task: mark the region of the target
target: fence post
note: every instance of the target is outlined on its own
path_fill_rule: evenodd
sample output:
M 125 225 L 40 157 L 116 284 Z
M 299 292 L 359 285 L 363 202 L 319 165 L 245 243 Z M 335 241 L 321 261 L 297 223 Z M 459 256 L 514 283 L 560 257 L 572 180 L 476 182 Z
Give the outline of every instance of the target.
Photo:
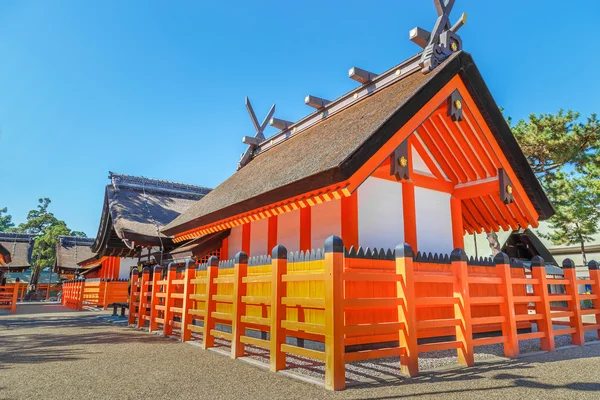
M 18 298 L 19 287 L 20 279 L 16 277 L 15 284 L 13 289 L 13 293 L 11 306 L 10 313 L 15 315 L 16 311 L 16 306 Z
M 496 274 L 502 281 L 498 286 L 499 296 L 503 297 L 503 301 L 500 305 L 500 315 L 505 318 L 502 324 L 502 333 L 506 338 L 504 345 L 504 353 L 505 357 L 516 358 L 519 354 L 519 347 L 517 335 L 517 327 L 515 315 L 515 307 L 510 260 L 507 254 L 500 252 L 494 258 Z
M 541 256 L 534 256 L 531 261 L 531 266 L 532 278 L 540 283 L 533 285 L 533 295 L 539 297 L 542 301 L 535 303 L 535 312 L 543 317 L 536 322 L 539 331 L 544 332 L 545 337 L 540 339 L 541 349 L 545 351 L 555 351 L 555 345 L 551 314 L 551 310 L 548 287 L 548 280 L 546 275 L 545 262 Z
M 162 266 L 156 265 L 153 270 L 152 283 L 151 299 L 150 306 L 150 317 L 149 332 L 157 331 L 158 327 L 158 324 L 156 320 L 158 315 L 158 311 L 156 307 L 159 301 L 159 297 L 157 296 L 158 290 L 158 286 L 157 282 L 159 281 L 162 274 Z
M 404 243 L 395 247 L 395 253 L 396 273 L 399 279 L 397 283 L 397 297 L 402 300 L 398 305 L 398 322 L 404 325 L 399 329 L 399 346 L 405 348 L 405 354 L 400 356 L 401 371 L 403 374 L 414 377 L 419 375 L 418 356 L 417 328 L 416 313 L 413 258 L 414 254 L 413 250 L 409 244 Z
M 191 283 L 191 281 L 195 276 L 195 264 L 192 260 L 188 260 L 186 263 L 184 274 L 183 303 L 182 306 L 181 331 L 181 341 L 183 342 L 191 340 L 191 330 L 187 327 L 190 323 L 190 315 L 189 310 L 194 302 L 190 299 L 190 295 L 194 292 L 194 287 Z
M 80 291 L 78 294 L 79 296 L 77 304 L 77 310 L 83 310 L 83 303 L 85 292 L 85 279 L 81 279 L 80 282 L 80 288 L 79 286 Z
M 164 300 L 165 309 L 164 312 L 163 336 L 168 336 L 172 335 L 173 327 L 172 325 L 173 313 L 171 309 L 174 305 L 174 299 L 172 299 L 172 295 L 173 287 L 172 281 L 175 279 L 177 271 L 177 265 L 172 263 L 167 267 L 166 282 L 166 294 Z
M 146 265 L 142 270 L 141 279 L 138 284 L 138 292 L 139 296 L 138 305 L 138 315 L 137 328 L 144 328 L 146 324 L 146 317 L 148 313 L 148 309 L 149 303 L 148 295 L 144 295 L 144 293 L 151 293 L 149 289 L 150 275 L 150 268 Z
M 454 315 L 460 322 L 456 327 L 456 340 L 461 342 L 461 346 L 457 350 L 458 360 L 460 364 L 470 366 L 474 365 L 473 335 L 472 330 L 471 309 L 469 291 L 467 261 L 467 257 L 465 253 L 462 249 L 455 249 L 451 254 L 452 275 L 457 279 L 453 285 L 454 298 L 458 299 L 454 307 Z
M 282 280 L 282 275 L 287 274 L 287 250 L 283 245 L 278 245 L 272 249 L 271 291 L 271 309 L 270 332 L 270 370 L 275 372 L 286 368 L 286 354 L 281 351 L 281 345 L 286 343 L 286 334 L 285 330 L 281 325 L 281 321 L 286 318 L 286 307 L 282 303 L 281 299 L 286 296 L 286 287 Z
M 242 297 L 246 295 L 246 284 L 242 282 L 242 278 L 247 276 L 248 255 L 243 252 L 238 252 L 235 256 L 234 279 L 233 301 L 232 316 L 232 333 L 231 354 L 231 358 L 236 358 L 244 356 L 245 346 L 240 340 L 240 336 L 244 335 L 245 328 L 241 322 L 241 318 L 245 313 L 245 303 L 242 302 Z
M 133 269 L 131 274 L 130 283 L 129 311 L 128 320 L 128 325 L 134 324 L 135 321 L 136 287 L 139 287 L 139 273 L 137 269 Z M 138 328 L 139 326 L 139 322 L 141 311 L 141 299 L 138 303 Z
M 344 247 L 342 239 L 336 236 L 329 236 L 325 242 L 325 334 L 325 384 L 327 389 L 332 390 L 340 390 L 345 388 L 345 364 L 344 355 L 345 351 L 344 332 L 344 287 L 343 283 Z
M 600 314 L 598 314 L 600 311 L 600 268 L 599 264 L 595 260 L 591 260 L 588 264 L 589 271 L 590 275 L 590 279 L 593 281 L 592 286 L 592 293 L 598 297 L 594 300 L 592 300 L 594 309 L 597 313 L 595 317 L 596 324 L 600 326 Z M 598 337 L 600 338 L 600 329 L 598 329 L 597 332 Z
M 110 299 L 109 293 L 110 289 L 110 285 L 111 279 L 104 279 L 103 283 L 101 280 L 100 285 L 100 287 L 104 286 L 103 299 L 103 308 L 105 311 L 108 307 L 108 306 Z M 104 285 L 101 284 L 104 283 Z
M 571 328 L 575 328 L 575 332 L 571 336 L 573 345 L 583 345 L 585 341 L 584 334 L 580 300 L 575 265 L 574 261 L 568 258 L 563 261 L 563 270 L 565 278 L 569 280 L 569 285 L 566 286 L 567 294 L 571 296 L 572 300 L 569 309 L 573 314 L 570 318 L 570 324 Z
M 207 260 L 206 267 L 207 271 L 206 276 L 206 284 L 204 310 L 204 327 L 202 348 L 205 350 L 214 346 L 214 337 L 210 332 L 215 329 L 216 323 L 212 313 L 216 311 L 216 303 L 212 297 L 217 291 L 217 285 L 213 280 L 218 277 L 218 267 L 219 261 L 216 256 L 212 256 Z

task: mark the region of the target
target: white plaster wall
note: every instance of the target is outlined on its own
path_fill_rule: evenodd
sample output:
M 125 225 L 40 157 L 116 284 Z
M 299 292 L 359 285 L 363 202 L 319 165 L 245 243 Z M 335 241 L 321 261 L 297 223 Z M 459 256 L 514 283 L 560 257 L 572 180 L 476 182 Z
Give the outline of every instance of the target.
M 427 252 L 448 254 L 453 250 L 452 229 L 450 206 L 450 194 L 417 187 L 415 192 L 418 251 Z
M 251 222 L 251 228 L 250 251 L 250 256 L 257 256 L 270 254 L 270 250 L 268 248 L 268 219 L 267 218 Z
M 421 156 L 418 152 L 414 147 L 411 147 L 411 151 L 413 166 L 413 170 L 424 175 L 434 176 L 433 174 Z
M 300 247 L 300 209 L 276 216 L 278 225 L 277 230 L 277 244 L 285 246 L 288 251 L 298 251 Z
M 358 199 L 359 245 L 363 247 L 391 249 L 404 241 L 404 223 L 403 216 L 402 183 L 370 177 L 358 188 Z
M 119 279 L 129 279 L 130 275 L 130 271 L 132 267 L 137 266 L 138 259 L 136 258 L 120 258 L 120 263 L 119 276 L 118 274 Z
M 230 234 L 228 238 L 228 259 L 233 259 L 238 252 L 242 250 L 242 225 L 235 227 L 231 228 Z
M 323 249 L 326 238 L 332 235 L 341 236 L 341 200 L 332 200 L 328 202 L 313 206 L 311 210 L 311 249 Z

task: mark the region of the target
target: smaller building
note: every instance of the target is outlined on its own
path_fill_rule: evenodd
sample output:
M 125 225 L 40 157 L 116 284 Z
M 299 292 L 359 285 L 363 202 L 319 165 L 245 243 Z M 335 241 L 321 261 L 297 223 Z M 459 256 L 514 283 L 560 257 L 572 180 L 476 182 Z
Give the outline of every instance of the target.
M 30 268 L 31 259 L 34 242 L 34 235 L 8 232 L 0 232 L 0 280 L 5 273 L 18 272 L 22 272 Z
M 62 277 L 69 279 L 89 271 L 92 268 L 86 267 L 82 267 L 78 264 L 93 257 L 94 253 L 90 250 L 96 238 L 89 238 L 66 236 L 60 236 L 57 242 L 55 263 L 52 271 Z

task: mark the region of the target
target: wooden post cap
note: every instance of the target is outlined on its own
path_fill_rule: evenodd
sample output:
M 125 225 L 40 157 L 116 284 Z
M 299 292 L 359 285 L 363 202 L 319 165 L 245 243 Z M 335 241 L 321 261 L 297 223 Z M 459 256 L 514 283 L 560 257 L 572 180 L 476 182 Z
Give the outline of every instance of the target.
M 596 260 L 591 260 L 588 264 L 589 271 L 590 270 L 600 270 L 598 262 L 594 261 Z
M 155 267 L 154 265 L 153 272 L 156 273 L 160 273 L 162 271 L 162 267 L 160 265 L 156 265 Z
M 176 270 L 177 268 L 177 263 L 170 263 L 167 268 L 169 270 L 167 271 Z
M 248 261 L 248 256 L 245 252 L 241 251 L 237 253 L 234 258 L 235 264 L 246 264 Z
M 272 253 L 272 258 L 273 260 L 277 259 L 281 260 L 282 259 L 286 259 L 287 261 L 288 253 L 288 252 L 284 245 L 278 245 L 273 248 Z
M 395 257 L 396 259 L 403 258 L 412 258 L 414 257 L 414 253 L 412 248 L 409 244 L 405 243 L 404 243 L 397 245 L 394 250 Z
M 150 267 L 148 266 L 144 266 L 142 269 L 142 273 L 149 273 L 150 271 Z
M 450 256 L 450 261 L 453 262 L 467 262 L 468 258 L 466 254 L 463 249 L 458 248 L 453 250 Z
M 209 257 L 206 263 L 208 267 L 209 266 L 217 266 L 218 268 L 219 261 L 218 257 L 214 256 Z
M 497 265 L 506 265 L 510 263 L 510 260 L 507 254 L 503 252 L 500 252 L 494 256 L 494 263 Z
M 333 235 L 327 238 L 325 242 L 325 253 L 342 253 L 344 249 L 343 241 L 340 237 Z
M 195 261 L 191 259 L 187 259 L 189 260 L 186 260 L 186 269 L 195 269 L 196 265 Z
M 532 268 L 539 267 L 544 267 L 545 269 L 545 263 L 544 259 L 540 256 L 534 256 L 531 260 L 531 266 Z
M 573 260 L 569 258 L 565 258 L 567 259 L 563 260 L 562 265 L 563 269 L 575 269 L 575 264 Z
M 139 274 L 139 271 L 136 269 L 132 269 L 131 274 L 131 275 L 138 274 Z

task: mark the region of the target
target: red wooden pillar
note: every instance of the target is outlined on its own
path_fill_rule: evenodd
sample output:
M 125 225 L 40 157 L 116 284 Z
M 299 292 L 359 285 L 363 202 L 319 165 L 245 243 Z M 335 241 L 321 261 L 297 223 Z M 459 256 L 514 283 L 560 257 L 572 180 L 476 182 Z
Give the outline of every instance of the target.
M 141 281 L 137 286 L 139 294 L 138 307 L 138 315 L 137 328 L 145 328 L 145 323 L 149 302 L 150 301 L 146 293 L 150 292 L 149 288 L 150 282 L 150 268 L 146 265 L 142 270 Z M 133 284 L 132 286 L 132 296 L 133 294 Z M 137 269 L 133 270 L 137 272 Z
M 278 219 L 276 215 L 275 216 L 269 217 L 268 220 L 268 236 L 267 247 L 268 251 L 271 251 L 277 245 L 278 225 Z
M 247 254 L 250 254 L 251 238 L 251 223 L 247 223 L 243 225 L 242 226 L 242 251 Z
M 228 238 L 224 238 L 226 239 L 223 239 L 221 248 L 220 253 L 220 259 L 223 260 L 227 260 L 228 258 Z
M 308 251 L 312 248 L 311 239 L 311 207 L 308 206 L 300 209 L 300 251 Z
M 414 251 L 418 251 L 416 214 L 415 197 L 415 186 L 413 182 L 409 181 L 403 181 L 402 184 L 403 211 L 404 223 L 404 240 Z
M 451 211 L 452 229 L 453 247 L 456 248 L 464 249 L 464 232 L 462 212 L 462 205 L 461 200 L 453 196 L 452 196 L 450 201 Z
M 359 245 L 358 228 L 358 191 L 356 191 L 349 196 L 341 198 L 341 235 L 344 243 L 349 249 L 352 245 L 357 249 Z
M 183 299 L 181 323 L 181 341 L 183 342 L 191 340 L 191 331 L 188 326 L 191 324 L 191 317 L 190 310 L 193 306 L 194 302 L 190 297 L 194 292 L 194 286 L 190 281 L 195 278 L 195 268 L 196 266 L 194 262 L 188 262 L 185 269 L 184 276 L 184 282 Z
M 173 327 L 172 323 L 173 319 L 173 314 L 172 307 L 174 307 L 174 299 L 172 296 L 174 289 L 173 280 L 175 280 L 177 272 L 177 266 L 173 264 L 173 265 L 168 266 L 167 270 L 166 281 L 166 294 L 164 300 L 164 308 L 165 306 L 164 315 L 163 332 L 163 336 L 168 336 L 172 335 Z

